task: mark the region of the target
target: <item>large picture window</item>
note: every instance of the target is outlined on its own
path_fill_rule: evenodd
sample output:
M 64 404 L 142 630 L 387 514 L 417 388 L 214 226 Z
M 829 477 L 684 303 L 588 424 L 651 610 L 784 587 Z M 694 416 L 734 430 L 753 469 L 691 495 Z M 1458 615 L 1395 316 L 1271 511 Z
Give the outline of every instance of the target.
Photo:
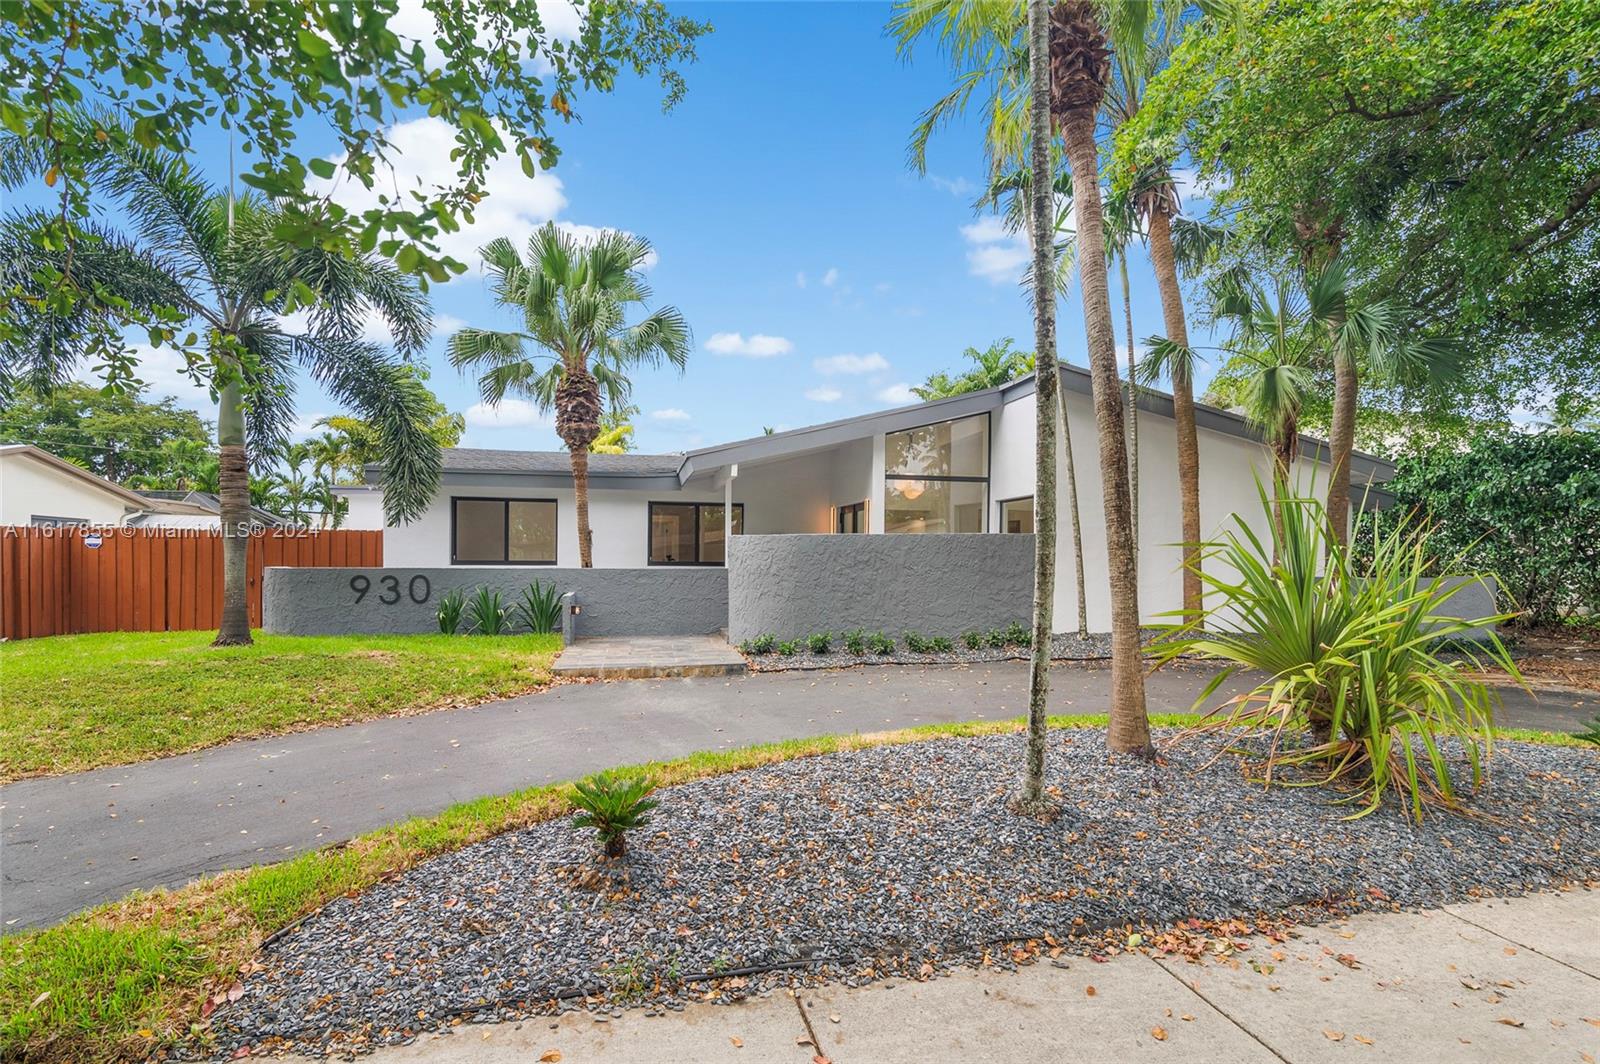
M 452 499 L 452 564 L 555 565 L 557 560 L 557 505 L 555 500 L 458 497 Z
M 984 531 L 988 488 L 988 414 L 887 434 L 884 528 L 886 533 L 978 533 Z
M 649 540 L 648 561 L 650 565 L 723 565 L 726 560 L 724 503 L 668 503 L 654 502 L 649 505 Z M 743 533 L 744 504 L 733 504 L 732 529 L 735 535 Z

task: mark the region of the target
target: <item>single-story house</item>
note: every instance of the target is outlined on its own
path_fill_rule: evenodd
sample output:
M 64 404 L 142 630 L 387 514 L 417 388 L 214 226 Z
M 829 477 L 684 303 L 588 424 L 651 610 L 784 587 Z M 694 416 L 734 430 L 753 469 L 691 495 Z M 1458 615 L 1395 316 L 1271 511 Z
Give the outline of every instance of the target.
M 62 526 L 81 525 L 106 526 L 138 525 L 158 517 L 177 521 L 205 519 L 211 511 L 188 499 L 154 499 L 117 484 L 38 447 L 26 444 L 0 444 L 0 525 Z M 210 516 L 211 527 L 218 527 L 215 515 Z
M 1032 533 L 1035 429 L 1034 379 L 1030 376 L 1000 387 L 677 454 L 590 455 L 590 513 L 595 567 L 722 566 L 727 535 L 804 534 Z M 446 451 L 438 496 L 418 520 L 385 533 L 385 560 L 392 567 L 579 565 L 574 494 L 568 453 L 457 448 Z M 1147 619 L 1181 606 L 1180 513 L 1171 396 L 1147 389 L 1139 400 L 1138 528 L 1141 608 Z M 1264 527 L 1256 481 L 1270 477 L 1271 458 L 1259 434 L 1234 412 L 1198 405 L 1202 528 L 1209 535 L 1235 512 Z M 1110 628 L 1102 500 L 1089 373 L 1079 367 L 1061 368 L 1062 394 L 1075 453 L 1090 627 Z M 1057 455 L 1061 473 L 1057 629 L 1072 628 L 1077 613 L 1063 456 Z M 371 466 L 364 485 L 341 489 L 351 501 L 347 528 L 383 528 L 382 468 Z M 1327 451 L 1324 441 L 1302 436 L 1299 480 L 1307 485 L 1327 482 Z M 1351 467 L 1358 494 L 1393 477 L 1393 467 L 1381 459 L 1358 453 Z M 1386 499 L 1375 490 L 1367 503 Z

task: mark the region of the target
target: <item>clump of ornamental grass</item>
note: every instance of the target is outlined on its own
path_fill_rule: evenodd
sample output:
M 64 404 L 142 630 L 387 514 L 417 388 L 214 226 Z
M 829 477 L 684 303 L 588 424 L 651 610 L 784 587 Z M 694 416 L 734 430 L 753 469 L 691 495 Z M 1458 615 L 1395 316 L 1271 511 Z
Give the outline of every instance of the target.
M 1283 498 L 1275 519 L 1274 504 L 1258 483 L 1268 534 L 1265 540 L 1239 515 L 1219 539 L 1203 544 L 1197 568 L 1208 589 L 1205 609 L 1170 628 L 1153 650 L 1163 663 L 1184 654 L 1229 663 L 1196 698 L 1196 709 L 1235 674 L 1245 669 L 1266 673 L 1265 681 L 1208 713 L 1175 741 L 1206 734 L 1243 733 L 1267 737 L 1266 753 L 1245 754 L 1265 783 L 1284 782 L 1284 769 L 1294 769 L 1297 785 L 1331 784 L 1350 789 L 1351 819 L 1370 814 L 1396 793 L 1418 820 L 1427 806 L 1461 809 L 1458 769 L 1451 768 L 1452 750 L 1460 750 L 1474 788 L 1481 783 L 1498 695 L 1470 676 L 1493 664 L 1521 683 L 1516 667 L 1490 626 L 1512 615 L 1464 619 L 1447 615 L 1447 604 L 1467 583 L 1448 584 L 1437 577 L 1453 573 L 1459 559 L 1435 557 L 1428 527 L 1408 518 L 1375 535 L 1370 557 L 1359 563 L 1330 533 L 1325 508 L 1314 498 Z

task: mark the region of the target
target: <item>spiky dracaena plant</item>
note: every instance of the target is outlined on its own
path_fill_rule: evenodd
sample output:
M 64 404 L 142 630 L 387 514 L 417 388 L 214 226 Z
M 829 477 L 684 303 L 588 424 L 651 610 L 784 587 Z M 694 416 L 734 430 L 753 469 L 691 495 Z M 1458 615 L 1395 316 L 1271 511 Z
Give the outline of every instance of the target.
M 1242 517 L 1202 551 L 1210 607 L 1174 630 L 1156 646 L 1162 662 L 1187 654 L 1228 663 L 1196 700 L 1197 708 L 1241 669 L 1266 673 L 1266 680 L 1214 710 L 1185 735 L 1250 732 L 1269 736 L 1267 751 L 1254 755 L 1265 782 L 1281 781 L 1284 768 L 1308 769 L 1301 783 L 1335 783 L 1353 787 L 1360 817 L 1375 811 L 1390 792 L 1398 792 L 1417 819 L 1428 804 L 1460 805 L 1454 756 L 1465 760 L 1474 787 L 1480 780 L 1498 695 L 1470 676 L 1493 664 L 1520 682 L 1517 668 L 1490 627 L 1512 615 L 1464 619 L 1450 615 L 1449 602 L 1468 583 L 1438 579 L 1435 573 L 1459 571 L 1457 560 L 1435 558 L 1428 528 L 1406 519 L 1374 537 L 1370 561 L 1359 564 L 1330 531 L 1324 505 L 1299 493 L 1272 499 L 1258 480 L 1260 503 L 1268 518 L 1266 540 Z
M 156 313 L 173 330 L 195 329 L 188 374 L 218 397 L 219 488 L 223 539 L 222 617 L 216 645 L 251 643 L 246 584 L 250 521 L 250 468 L 265 471 L 290 434 L 296 368 L 375 425 L 384 452 L 386 517 L 391 524 L 411 520 L 427 506 L 438 484 L 441 448 L 426 432 L 428 395 L 404 363 L 361 338 L 369 314 L 385 321 L 402 356 L 421 350 L 432 329 L 427 301 L 390 263 L 372 256 L 349 259 L 316 246 L 301 247 L 279 238 L 281 211 L 254 196 L 231 203 L 224 191 L 208 184 L 178 155 L 138 147 L 131 137 L 111 138 L 90 170 L 91 184 L 124 209 L 127 233 L 104 232 L 104 243 L 62 254 L 51 265 L 85 295 L 74 302 L 73 322 L 37 310 L 10 316 L 0 355 L 0 396 L 19 378 L 45 388 L 64 381 L 136 312 Z M 37 262 L 41 247 L 33 235 L 49 218 L 32 211 L 11 216 L 0 230 L 0 260 Z M 0 176 L 9 186 L 46 170 L 50 163 L 39 147 L 11 136 L 0 138 Z M 41 309 L 50 305 L 50 292 L 31 292 L 17 303 Z M 26 271 L 14 279 L 25 291 L 38 271 Z M 285 316 L 298 308 L 304 325 L 291 327 Z M 90 121 L 88 117 L 67 114 L 63 121 Z
M 479 371 L 479 391 L 490 406 L 516 396 L 532 400 L 543 411 L 555 410 L 556 431 L 569 450 L 575 490 L 581 565 L 593 567 L 588 502 L 589 448 L 602 431 L 602 392 L 612 410 L 625 406 L 631 389 L 630 370 L 667 363 L 683 370 L 692 344 L 690 329 L 677 307 L 660 307 L 629 325 L 629 311 L 648 302 L 651 293 L 640 272 L 653 253 L 649 242 L 632 234 L 608 230 L 586 244 L 549 222 L 530 237 L 525 260 L 505 237 L 494 240 L 481 250 L 496 301 L 522 315 L 525 331 L 505 332 L 468 327 L 457 332 L 449 343 L 449 359 L 458 369 Z

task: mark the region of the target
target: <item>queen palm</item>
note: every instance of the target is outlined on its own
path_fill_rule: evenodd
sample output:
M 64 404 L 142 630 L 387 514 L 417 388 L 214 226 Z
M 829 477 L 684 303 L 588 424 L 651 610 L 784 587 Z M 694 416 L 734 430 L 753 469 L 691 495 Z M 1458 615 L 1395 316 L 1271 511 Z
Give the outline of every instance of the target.
M 667 363 L 683 370 L 692 341 L 689 328 L 677 307 L 662 306 L 629 325 L 628 312 L 651 298 L 640 272 L 653 250 L 647 240 L 625 232 L 607 231 L 590 243 L 581 243 L 550 222 L 530 236 L 525 262 L 508 239 L 498 238 L 481 249 L 497 302 L 521 313 L 525 331 L 507 332 L 473 328 L 458 330 L 449 343 L 449 359 L 458 369 L 479 371 L 479 391 L 491 407 L 513 396 L 531 400 L 543 411 L 555 410 L 556 431 L 569 450 L 575 492 L 581 566 L 593 567 L 588 507 L 588 468 L 590 445 L 601 434 L 603 405 L 625 405 L 631 390 L 630 370 Z
M 264 473 L 290 432 L 297 369 L 304 371 L 329 394 L 361 411 L 379 429 L 385 464 L 385 513 L 391 524 L 412 519 L 428 505 L 439 482 L 440 450 L 421 424 L 424 395 L 401 361 L 360 339 L 368 315 L 384 319 L 403 355 L 420 349 L 431 331 L 427 300 L 392 265 L 375 257 L 346 258 L 318 247 L 301 247 L 279 238 L 280 211 L 254 196 L 238 200 L 203 181 L 180 156 L 138 147 L 131 136 L 111 138 L 88 174 L 92 183 L 121 203 L 131 227 L 87 255 L 81 249 L 53 264 L 94 298 L 78 300 L 103 330 L 63 329 L 45 314 L 33 318 L 0 349 L 0 379 L 26 376 L 45 388 L 68 378 L 74 366 L 93 352 L 106 324 L 119 327 L 129 310 L 156 311 L 173 330 L 192 325 L 199 334 L 191 348 L 191 374 L 218 396 L 219 489 L 223 540 L 222 617 L 215 645 L 251 643 L 246 586 L 253 464 Z M 37 146 L 11 138 L 0 145 L 8 183 L 44 171 L 50 164 Z M 40 255 L 27 233 L 48 219 L 33 214 L 12 218 L 5 227 L 0 257 Z M 291 328 L 287 315 L 299 310 L 305 328 Z

